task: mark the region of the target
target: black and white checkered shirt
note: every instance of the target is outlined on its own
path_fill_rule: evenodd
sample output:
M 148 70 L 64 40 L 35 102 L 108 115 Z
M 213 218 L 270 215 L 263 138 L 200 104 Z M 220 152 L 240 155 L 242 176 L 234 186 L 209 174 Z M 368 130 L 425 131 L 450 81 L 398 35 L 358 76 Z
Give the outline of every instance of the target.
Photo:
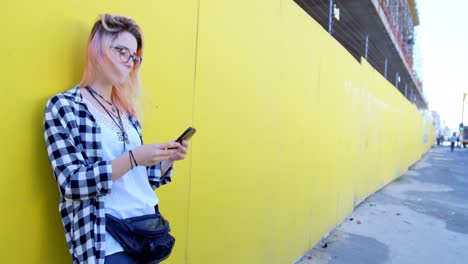
M 103 197 L 112 191 L 112 170 L 111 161 L 103 161 L 102 145 L 99 139 L 101 131 L 94 118 L 88 110 L 78 86 L 65 92 L 51 97 L 46 104 L 44 124 L 44 135 L 48 154 L 59 189 L 61 196 L 59 208 L 65 233 L 66 240 L 74 263 L 93 263 L 104 264 L 105 254 L 105 206 Z M 171 181 L 172 167 L 162 178 L 160 169 L 161 165 L 159 163 L 147 169 L 149 183 L 154 189 Z M 141 128 L 140 124 L 136 118 L 129 118 L 130 122 L 135 128 L 142 139 Z

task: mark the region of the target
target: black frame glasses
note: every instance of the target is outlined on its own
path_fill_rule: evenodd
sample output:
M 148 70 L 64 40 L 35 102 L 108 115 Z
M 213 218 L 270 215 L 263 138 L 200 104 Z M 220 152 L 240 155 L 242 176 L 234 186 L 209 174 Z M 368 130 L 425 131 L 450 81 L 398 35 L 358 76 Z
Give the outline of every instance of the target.
M 119 52 L 119 56 L 120 60 L 124 63 L 126 63 L 131 59 L 136 64 L 141 64 L 143 59 L 135 54 L 131 54 L 130 50 L 128 48 L 121 46 L 111 46 L 112 49 L 114 49 Z

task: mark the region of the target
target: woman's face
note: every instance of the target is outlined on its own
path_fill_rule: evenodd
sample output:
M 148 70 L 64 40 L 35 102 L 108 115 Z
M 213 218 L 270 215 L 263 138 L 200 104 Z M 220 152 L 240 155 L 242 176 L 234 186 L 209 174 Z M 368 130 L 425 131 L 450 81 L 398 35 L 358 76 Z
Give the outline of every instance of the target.
M 111 59 L 115 66 L 116 65 L 122 78 L 118 81 L 123 81 L 127 80 L 134 65 L 134 56 L 136 56 L 137 44 L 137 40 L 133 35 L 128 32 L 122 32 L 118 35 L 117 39 L 112 42 L 111 47 Z

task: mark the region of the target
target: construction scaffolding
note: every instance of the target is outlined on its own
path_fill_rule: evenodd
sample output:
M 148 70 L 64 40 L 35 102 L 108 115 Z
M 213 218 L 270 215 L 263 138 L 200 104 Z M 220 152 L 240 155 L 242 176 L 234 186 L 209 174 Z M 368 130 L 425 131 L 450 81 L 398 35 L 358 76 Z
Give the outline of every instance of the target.
M 423 93 L 422 83 L 413 67 L 413 62 L 415 39 L 415 26 L 419 25 L 419 19 L 415 0 L 294 0 L 300 6 L 341 44 L 354 57 L 359 60 L 363 57 L 388 80 L 410 101 L 421 109 L 427 109 L 427 101 Z
M 416 84 L 422 87 L 422 83 L 416 73 L 413 69 L 415 36 L 414 33 L 414 27 L 419 25 L 419 18 L 415 0 L 379 0 L 379 7 L 383 10 L 392 29 L 395 37 L 405 57 L 406 62 L 412 71 L 414 76 L 419 83 Z

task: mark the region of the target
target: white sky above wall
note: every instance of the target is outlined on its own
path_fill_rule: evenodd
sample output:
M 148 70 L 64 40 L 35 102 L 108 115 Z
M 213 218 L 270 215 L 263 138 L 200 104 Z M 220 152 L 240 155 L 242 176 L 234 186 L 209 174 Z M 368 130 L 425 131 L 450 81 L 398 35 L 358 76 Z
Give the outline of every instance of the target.
M 420 25 L 417 29 L 418 35 L 420 57 L 420 72 L 423 81 L 425 94 L 429 104 L 429 109 L 438 111 L 441 116 L 441 120 L 446 122 L 449 127 L 452 131 L 458 130 L 458 125 L 461 121 L 462 115 L 462 107 L 463 93 L 468 93 L 468 1 L 464 0 L 448 0 L 444 1 L 434 0 L 419 0 L 417 4 L 420 18 Z M 468 125 L 468 97 L 465 103 L 464 123 Z

